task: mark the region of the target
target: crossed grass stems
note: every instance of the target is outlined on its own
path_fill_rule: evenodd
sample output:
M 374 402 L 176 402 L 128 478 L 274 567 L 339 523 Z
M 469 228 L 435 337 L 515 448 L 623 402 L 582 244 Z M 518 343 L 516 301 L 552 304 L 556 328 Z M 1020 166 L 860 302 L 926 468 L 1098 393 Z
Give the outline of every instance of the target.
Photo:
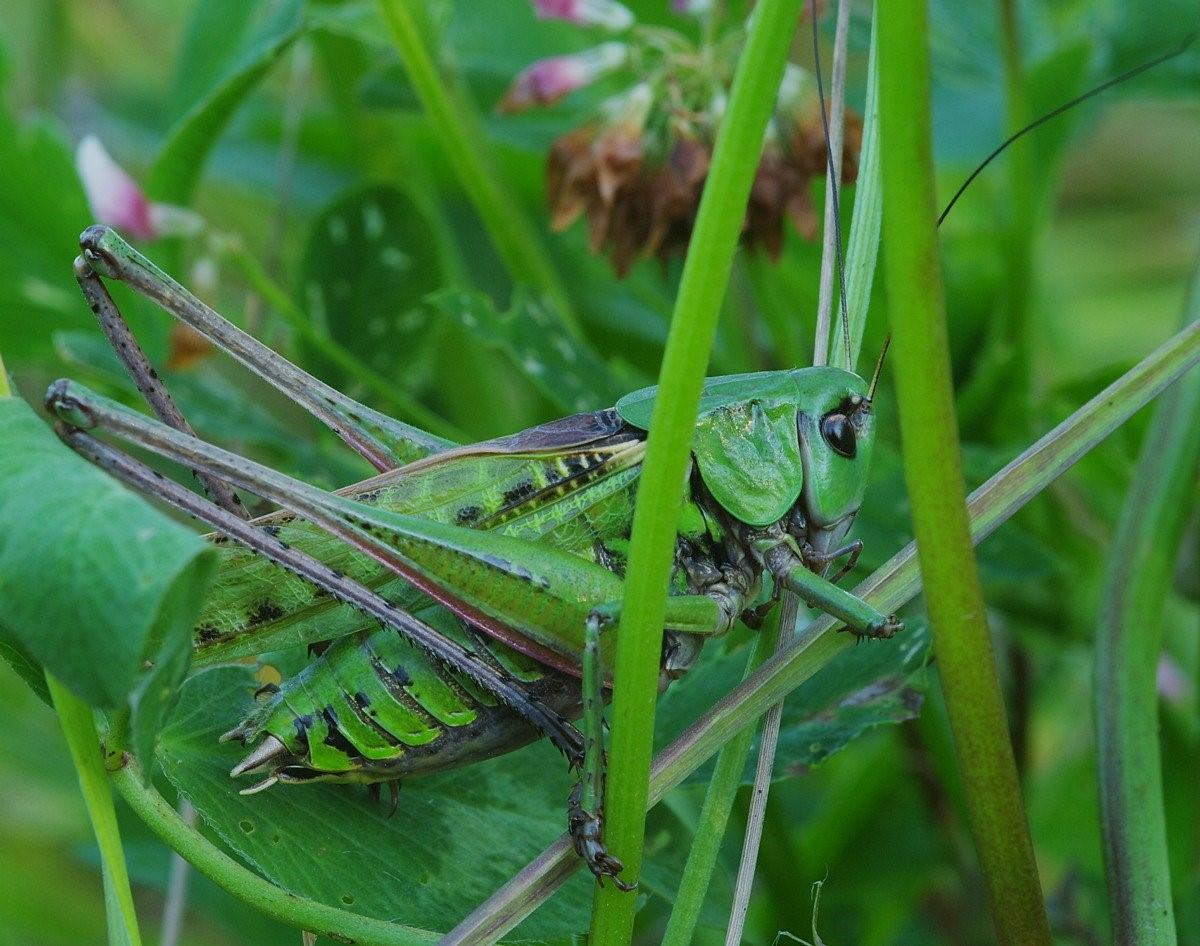
M 1200 359 L 1200 336 L 1193 324 L 1057 427 L 972 494 L 970 508 L 973 542 L 982 540 L 1099 441 Z M 834 621 L 819 618 L 704 715 L 656 759 L 652 773 L 649 800 L 652 805 L 730 739 L 849 645 L 847 637 L 832 635 Z M 138 775 L 135 761 L 114 775 L 118 790 L 157 833 L 219 883 L 271 915 L 304 928 L 370 943 L 428 942 L 434 934 L 375 921 L 288 895 L 248 872 L 191 830 Z M 445 939 L 455 943 L 494 941 L 535 908 L 577 867 L 565 835 L 481 906 Z M 885 610 L 895 610 L 918 593 L 921 586 L 911 545 L 862 583 L 855 592 Z M 179 429 L 187 429 L 181 414 L 169 420 L 171 409 L 135 365 L 130 369 L 160 416 Z M 244 519 L 244 510 L 217 477 L 204 484 L 231 518 Z M 108 749 L 120 753 L 118 733 L 108 731 Z M 429 437 L 423 448 L 432 450 L 444 445 Z

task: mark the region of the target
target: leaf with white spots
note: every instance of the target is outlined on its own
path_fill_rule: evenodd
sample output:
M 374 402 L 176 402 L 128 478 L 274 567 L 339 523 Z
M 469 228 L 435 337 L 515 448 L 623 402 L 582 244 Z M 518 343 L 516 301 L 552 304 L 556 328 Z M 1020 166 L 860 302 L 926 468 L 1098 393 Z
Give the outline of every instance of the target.
M 396 384 L 413 391 L 430 379 L 434 362 L 431 353 L 438 334 L 422 304 L 423 296 L 439 286 L 441 270 L 436 246 L 429 236 L 429 223 L 406 194 L 393 186 L 374 185 L 356 188 L 339 196 L 315 219 L 305 248 L 299 294 L 314 324 L 380 374 L 395 379 Z M 311 359 L 324 379 L 340 387 L 352 381 L 335 365 L 326 362 L 314 351 Z
M 427 300 L 436 310 L 456 321 L 488 346 L 507 355 L 517 369 L 543 394 L 564 413 L 573 413 L 609 407 L 625 392 L 626 387 L 600 356 L 586 343 L 570 335 L 548 301 L 537 299 L 520 290 L 515 293 L 512 308 L 501 314 L 486 294 L 466 289 L 447 289 L 432 294 Z

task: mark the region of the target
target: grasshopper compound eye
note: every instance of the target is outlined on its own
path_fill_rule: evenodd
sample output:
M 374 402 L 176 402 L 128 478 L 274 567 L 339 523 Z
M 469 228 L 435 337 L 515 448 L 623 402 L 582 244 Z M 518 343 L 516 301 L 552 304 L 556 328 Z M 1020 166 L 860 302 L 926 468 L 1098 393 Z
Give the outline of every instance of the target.
M 844 457 L 852 459 L 856 456 L 857 444 L 855 428 L 848 417 L 840 409 L 824 416 L 821 421 L 820 427 L 823 438 L 835 452 Z

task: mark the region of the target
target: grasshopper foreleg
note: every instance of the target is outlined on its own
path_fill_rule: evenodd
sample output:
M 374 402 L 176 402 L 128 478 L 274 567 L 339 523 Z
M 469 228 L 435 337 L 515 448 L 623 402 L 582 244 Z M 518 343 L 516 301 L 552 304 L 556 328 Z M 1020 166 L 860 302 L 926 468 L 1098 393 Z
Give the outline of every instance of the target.
M 755 550 L 766 568 L 779 584 L 798 595 L 802 600 L 844 622 L 851 631 L 861 637 L 889 638 L 904 628 L 903 624 L 893 615 L 885 615 L 865 601 L 810 570 L 805 564 L 802 554 L 789 537 L 761 539 L 756 543 Z
M 574 767 L 583 766 L 585 751 L 582 736 L 566 719 L 529 695 L 521 684 L 385 599 L 315 559 L 165 477 L 131 457 L 111 447 L 68 423 L 59 425 L 60 437 L 81 455 L 133 487 L 156 496 L 305 579 L 400 634 L 445 666 L 468 676 L 546 735 Z M 87 417 L 92 408 L 86 403 L 72 402 L 71 408 Z M 47 401 L 51 410 L 60 411 L 64 407 L 52 392 Z
M 81 256 L 75 259 L 74 272 L 77 283 L 111 346 L 137 388 L 159 419 L 174 429 L 193 436 L 194 432 L 143 351 L 100 278 L 85 259 Z M 248 511 L 233 488 L 224 479 L 196 470 L 192 471 L 215 503 L 223 509 L 242 518 L 249 518 Z

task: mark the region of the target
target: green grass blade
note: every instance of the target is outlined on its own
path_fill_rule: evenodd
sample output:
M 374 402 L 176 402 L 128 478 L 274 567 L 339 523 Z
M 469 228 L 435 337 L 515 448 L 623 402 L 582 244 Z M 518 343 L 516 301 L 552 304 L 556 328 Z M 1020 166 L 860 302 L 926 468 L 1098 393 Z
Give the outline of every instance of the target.
M 1193 325 L 1176 335 L 1018 456 L 971 494 L 968 506 L 972 540 L 979 544 L 1147 403 L 1200 362 L 1200 325 Z M 848 635 L 833 633 L 834 620 L 823 617 L 813 622 L 796 641 L 778 652 L 744 682 L 727 694 L 656 758 L 652 771 L 648 803 L 652 806 L 761 715 L 854 642 Z M 564 835 L 463 921 L 444 941 L 445 946 L 494 943 L 549 897 L 580 865 Z M 912 543 L 900 551 L 854 590 L 882 610 L 895 611 L 921 591 L 921 577 Z
M 107 908 L 110 946 L 140 946 L 141 940 L 111 792 L 107 777 L 92 709 L 51 676 L 47 674 L 47 684 L 74 763 L 80 787 L 100 852 Z
M 666 345 L 635 511 L 622 623 L 615 660 L 612 742 L 608 784 L 606 840 L 612 852 L 624 862 L 626 879 L 636 879 L 640 870 L 665 603 L 682 491 L 701 388 L 751 186 L 800 6 L 800 0 L 766 0 L 755 7 L 749 38 L 740 59 L 689 246 Z M 592 931 L 596 946 L 628 943 L 637 899 L 611 885 L 597 889 Z
M 1145 439 L 1112 551 L 1095 647 L 1095 709 L 1102 837 L 1114 943 L 1144 946 L 1173 946 L 1177 942 L 1168 859 L 1158 727 L 1157 666 L 1163 638 L 1163 613 L 1200 460 L 1200 372 L 1193 372 L 1161 398 Z M 1200 269 L 1192 279 L 1187 316 L 1190 323 L 1200 321 Z
M 412 0 L 379 0 L 379 7 L 413 87 L 449 161 L 515 282 L 529 285 L 552 297 L 565 326 L 576 335 L 582 333 L 569 296 L 544 248 L 527 217 L 488 159 L 488 147 L 473 110 L 463 95 L 440 75 L 421 35 Z
M 831 363 L 854 372 L 862 346 L 879 248 L 882 212 L 882 183 L 879 141 L 879 83 L 877 63 L 877 36 L 873 27 L 870 42 L 862 145 L 846 257 L 847 311 L 851 344 L 850 362 L 843 347 L 836 338 L 830 339 Z M 873 6 L 872 23 L 878 22 L 878 3 Z
M 957 428 L 939 260 L 931 137 L 931 100 L 927 11 L 924 0 L 893 3 L 879 23 L 880 111 L 882 149 L 884 264 L 896 356 L 893 360 L 906 479 L 936 657 L 965 792 L 969 820 L 999 941 L 1003 944 L 1050 944 L 1050 933 L 1008 728 L 971 540 Z

